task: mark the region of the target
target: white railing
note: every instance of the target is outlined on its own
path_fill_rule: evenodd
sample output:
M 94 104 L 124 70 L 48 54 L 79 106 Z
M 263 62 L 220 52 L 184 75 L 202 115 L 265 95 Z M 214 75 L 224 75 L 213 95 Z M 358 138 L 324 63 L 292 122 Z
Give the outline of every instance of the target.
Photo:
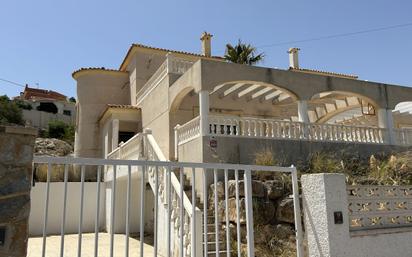
M 408 146 L 412 145 L 412 129 L 408 129 L 404 128 L 402 129 L 395 129 L 394 131 L 395 143 L 398 145 Z
M 412 227 L 412 186 L 362 186 L 348 186 L 347 189 L 348 193 L 349 215 L 350 231 L 388 228 Z
M 182 144 L 192 140 L 192 139 L 197 138 L 200 133 L 200 121 L 199 116 L 198 116 L 181 126 L 179 125 L 178 124 L 175 128 L 175 134 L 177 137 L 179 145 L 180 144 Z
M 381 144 L 387 143 L 388 133 L 386 129 L 371 127 L 350 126 L 335 124 L 322 124 L 295 122 L 282 120 L 247 117 L 223 116 L 211 115 L 208 117 L 209 123 L 209 135 L 214 136 L 244 137 L 255 138 L 289 139 L 296 140 L 324 141 Z M 199 117 L 196 118 L 181 126 L 176 129 L 177 144 L 180 145 L 197 137 L 200 136 L 200 128 Z M 398 133 L 398 142 L 403 145 L 412 144 L 412 131 L 406 130 Z
M 140 103 L 144 97 L 150 93 L 166 76 L 168 72 L 167 71 L 167 62 L 164 62 L 156 71 L 144 85 L 137 93 L 136 95 L 136 99 L 137 103 Z
M 248 257 L 254 257 L 254 243 L 251 172 L 256 171 L 284 172 L 292 174 L 297 246 L 298 257 L 302 257 L 302 232 L 300 216 L 298 185 L 296 169 L 279 167 L 244 165 L 193 163 L 185 163 L 154 161 L 77 158 L 47 157 L 34 157 L 33 166 L 47 163 L 47 177 L 44 201 L 43 233 L 41 251 L 37 253 L 30 252 L 36 256 L 45 256 L 54 251 L 58 251 L 62 257 L 67 249 L 77 248 L 77 257 L 86 256 L 82 248 L 82 244 L 84 209 L 84 189 L 86 166 L 91 171 L 97 172 L 97 180 L 100 181 L 102 168 L 112 167 L 112 180 L 105 183 L 111 184 L 110 189 L 111 193 L 109 206 L 112 213 L 106 213 L 106 220 L 111 229 L 109 231 L 110 237 L 108 256 L 113 257 L 115 247 L 114 232 L 114 225 L 119 218 L 125 218 L 124 256 L 130 256 L 129 238 L 131 231 L 130 224 L 132 220 L 136 220 L 135 213 L 130 211 L 132 203 L 131 198 L 136 186 L 141 195 L 138 208 L 140 217 L 140 240 L 139 257 L 146 256 L 144 243 L 145 237 L 145 189 L 145 178 L 152 168 L 155 172 L 154 178 L 156 187 L 161 183 L 158 171 L 162 169 L 166 171 L 166 186 L 170 191 L 174 187 L 172 182 L 173 170 L 179 170 L 181 175 L 185 169 L 191 171 L 192 183 L 196 184 L 196 179 L 203 179 L 197 174 L 202 174 L 205 181 L 208 172 L 213 172 L 214 178 L 214 188 L 217 188 L 217 178 L 219 174 L 223 173 L 225 177 L 225 209 L 226 217 L 224 221 L 219 221 L 219 213 L 214 211 L 214 231 L 208 232 L 208 206 L 218 206 L 217 194 L 208 202 L 204 201 L 204 211 L 203 216 L 192 207 L 192 218 L 181 208 L 184 204 L 183 178 L 180 174 L 180 182 L 176 204 L 179 208 L 174 212 L 171 191 L 167 195 L 167 206 L 164 219 L 158 215 L 162 212 L 156 205 L 154 212 L 154 252 L 154 256 L 158 256 L 160 247 L 166 251 L 162 256 L 169 257 L 173 255 L 183 257 L 192 256 L 200 257 L 209 255 L 208 246 L 211 240 L 208 235 L 213 234 L 217 257 L 222 246 L 219 239 L 221 224 L 226 226 L 226 239 L 227 251 L 223 253 L 230 257 L 231 234 L 228 213 L 228 181 L 229 173 L 233 173 L 236 180 L 243 179 L 245 184 L 243 192 L 239 192 L 239 187 L 236 187 L 236 202 L 239 206 L 240 202 L 239 195 L 245 195 L 247 252 Z M 78 208 L 79 212 L 78 239 L 76 246 L 71 242 L 65 242 L 65 234 L 67 196 L 70 192 L 65 191 L 61 205 L 49 202 L 50 186 L 50 179 L 53 165 L 64 165 L 65 174 L 64 187 L 67 188 L 67 172 L 70 166 L 78 167 L 81 171 L 80 201 Z M 61 232 L 59 250 L 56 249 L 56 245 L 47 242 L 48 236 L 48 216 L 49 208 L 62 208 Z M 95 221 L 94 256 L 99 256 L 99 241 L 100 194 L 108 194 L 100 188 L 101 183 L 96 183 L 97 188 Z M 127 171 L 125 190 L 116 188 L 119 179 L 116 174 L 121 167 L 125 167 Z M 237 229 L 237 243 L 242 241 L 240 230 L 240 215 L 239 208 L 237 208 L 235 225 Z M 137 177 L 132 175 L 132 169 L 140 174 L 141 183 L 131 183 Z M 121 208 L 125 208 L 124 217 L 118 217 L 117 212 Z M 201 236 L 203 232 L 203 244 L 194 244 Z M 154 190 L 155 200 L 160 198 L 158 190 Z M 166 226 L 167 233 L 161 233 L 162 229 L 159 224 Z M 192 206 L 196 206 L 197 202 L 196 197 L 192 197 Z M 207 195 L 208 188 L 204 185 L 203 194 Z M 200 220 L 200 223 L 188 222 L 189 218 L 193 220 Z M 173 229 L 178 232 L 176 236 L 170 235 Z M 192 196 L 196 195 L 195 188 L 192 186 Z M 204 226 L 203 230 L 196 225 L 202 224 L 202 218 Z M 172 222 L 174 214 L 179 222 Z M 241 256 L 241 250 L 239 246 L 237 256 Z M 158 152 L 156 147 L 152 147 L 153 153 Z
M 372 127 L 367 127 L 351 126 L 335 124 L 308 124 L 309 132 L 307 138 L 314 141 L 334 141 L 347 142 L 370 143 L 374 143 L 379 144 L 384 143 L 384 139 L 386 134 L 386 130 L 384 129 Z
M 175 57 L 171 54 L 167 54 L 166 59 L 162 64 L 150 78 L 141 89 L 137 92 L 136 99 L 137 103 L 139 104 L 161 81 L 170 73 L 178 74 L 182 74 L 186 72 L 192 66 L 194 62 L 179 58 Z
M 173 55 L 169 54 L 168 53 L 166 63 L 167 61 L 167 67 L 168 73 L 183 74 L 192 67 L 192 66 L 194 62 L 193 61 L 189 61 L 181 58 L 174 57 Z
M 187 227 L 191 224 L 201 224 L 201 211 L 193 205 L 184 191 L 182 197 L 179 192 L 183 187 L 180 182 L 184 180 L 180 176 L 180 181 L 174 172 L 169 172 L 170 176 L 170 178 L 166 175 L 168 172 L 164 167 L 159 167 L 149 166 L 147 169 L 149 183 L 153 191 L 158 193 L 159 198 L 155 198 L 156 200 L 155 206 L 159 206 L 158 199 L 164 206 L 171 206 L 171 221 L 176 225 L 171 229 L 178 238 L 178 230 L 174 229 L 180 222 L 178 214 L 180 210 L 184 211 L 184 223 L 186 229 L 182 231 L 184 238 L 188 238 L 190 231 Z M 167 160 L 151 133 L 150 129 L 146 129 L 144 133 L 137 134 L 125 143 L 121 145 L 111 153 L 108 156 L 109 159 L 136 160 L 161 161 L 167 161 Z M 191 240 L 184 240 L 184 251 L 186 252 L 191 246 Z M 169 203 L 167 197 L 169 191 L 171 195 L 171 203 Z M 167 187 L 168 183 L 168 179 L 170 179 L 170 192 Z M 198 221 L 194 220 L 196 211 L 197 215 Z M 199 234 L 198 240 L 201 242 L 201 238 Z M 183 209 L 179 207 L 183 205 Z M 181 171 L 181 176 L 184 174 Z M 201 243 L 196 244 L 201 245 Z
M 120 143 L 118 147 L 114 150 L 108 154 L 107 158 L 110 159 L 141 159 L 143 155 L 142 142 L 142 138 L 143 134 L 139 133 L 134 136 L 124 143 Z

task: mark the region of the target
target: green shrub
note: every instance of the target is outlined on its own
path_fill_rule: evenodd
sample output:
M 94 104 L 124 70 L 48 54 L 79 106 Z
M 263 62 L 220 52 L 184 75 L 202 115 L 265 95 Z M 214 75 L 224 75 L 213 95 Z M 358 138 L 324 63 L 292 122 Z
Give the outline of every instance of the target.
M 20 100 L 14 100 L 14 101 L 19 108 L 21 109 L 28 110 L 32 110 L 33 108 L 31 104 L 27 102 Z
M 60 139 L 68 142 L 72 144 L 74 141 L 74 136 L 75 132 L 74 127 L 73 125 L 69 125 L 63 122 L 64 121 L 55 120 L 54 121 L 50 121 L 48 125 L 48 129 L 46 133 L 47 137 Z
M 22 111 L 19 107 L 15 102 L 10 100 L 5 94 L 4 96 L 0 96 L 0 124 L 11 124 L 24 125 L 23 114 L 22 116 Z

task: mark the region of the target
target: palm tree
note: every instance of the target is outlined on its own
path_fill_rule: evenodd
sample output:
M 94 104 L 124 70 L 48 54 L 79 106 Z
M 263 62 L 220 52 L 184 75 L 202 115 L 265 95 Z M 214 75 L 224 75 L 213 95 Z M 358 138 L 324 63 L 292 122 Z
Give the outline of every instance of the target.
M 231 44 L 227 44 L 225 53 L 224 58 L 229 61 L 234 63 L 243 64 L 253 65 L 263 60 L 264 56 L 264 53 L 260 53 L 256 55 L 256 48 L 250 45 L 251 44 L 243 44 L 239 38 L 237 45 L 233 46 Z

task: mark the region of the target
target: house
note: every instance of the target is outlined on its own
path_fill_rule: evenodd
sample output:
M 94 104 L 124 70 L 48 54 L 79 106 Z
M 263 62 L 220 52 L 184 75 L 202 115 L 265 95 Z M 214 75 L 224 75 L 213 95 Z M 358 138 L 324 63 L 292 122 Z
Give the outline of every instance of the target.
M 202 53 L 191 53 L 136 44 L 132 45 L 118 69 L 94 68 L 82 68 L 72 74 L 77 83 L 77 113 L 75 147 L 75 157 L 164 161 L 171 160 L 188 163 L 230 163 L 253 164 L 254 154 L 263 148 L 270 148 L 275 155 L 284 155 L 290 165 L 316 151 L 334 151 L 349 149 L 366 155 L 375 152 L 405 149 L 412 144 L 412 117 L 409 111 L 412 98 L 412 88 L 362 80 L 358 76 L 308 69 L 299 67 L 298 48 L 289 48 L 290 67 L 286 70 L 228 63 L 221 57 L 212 55 L 211 43 L 212 35 L 205 32 L 201 35 Z M 166 187 L 162 182 L 160 187 L 155 186 L 153 169 L 147 179 L 139 170 L 132 170 L 134 183 L 141 186 L 139 180 L 145 179 L 156 197 L 134 199 L 128 209 L 123 206 L 114 208 L 109 199 L 126 199 L 128 171 L 126 166 L 118 167 L 114 165 L 105 169 L 106 197 L 106 227 L 108 231 L 123 232 L 126 223 L 125 216 L 129 209 L 137 210 L 144 201 L 146 210 L 150 212 L 157 198 L 161 198 L 158 207 L 160 220 L 167 220 L 165 197 Z M 203 174 L 191 185 L 200 201 L 206 206 L 207 197 L 203 193 L 214 180 L 224 178 L 203 170 Z M 173 203 L 177 202 L 182 181 L 177 179 L 175 173 L 171 173 L 173 184 Z M 191 179 L 191 170 L 183 169 L 185 176 Z M 175 225 L 172 233 L 177 235 L 180 225 Z M 139 231 L 139 224 L 134 224 L 131 229 Z M 174 214 L 178 209 L 177 204 L 173 204 Z M 159 249 L 166 249 L 167 245 L 159 245 Z M 160 231 L 168 226 L 155 227 Z M 184 206 L 186 211 L 190 212 L 190 207 Z M 146 225 L 154 220 L 145 220 Z M 117 178 L 117 187 L 113 182 Z
M 241 152 L 234 153 L 229 149 L 239 144 L 258 145 L 287 140 L 291 152 L 308 145 L 355 145 L 361 148 L 384 148 L 388 146 L 408 145 L 411 139 L 407 130 L 412 124 L 412 117 L 406 108 L 412 97 L 412 88 L 360 80 L 357 76 L 300 68 L 297 48 L 289 49 L 290 67 L 286 70 L 229 63 L 220 57 L 211 55 L 211 34 L 204 33 L 201 38 L 202 54 L 190 53 L 135 44 L 131 46 L 118 69 L 92 68 L 83 68 L 74 72 L 72 77 L 77 81 L 78 109 L 75 155 L 81 157 L 105 157 L 121 143 L 146 128 L 150 128 L 166 158 L 190 161 L 227 161 L 237 163 L 244 159 Z M 218 147 L 208 147 L 211 136 Z M 210 151 L 218 152 L 218 159 L 210 157 Z M 189 153 L 186 148 L 192 149 Z
M 64 122 L 67 124 L 75 124 L 75 103 L 68 101 L 66 96 L 55 91 L 35 88 L 32 88 L 26 85 L 24 91 L 19 94 L 21 95 L 15 98 L 23 101 L 31 106 L 31 108 L 23 109 L 23 117 L 29 125 L 38 128 L 43 129 L 47 129 L 49 121 L 55 120 L 59 120 Z

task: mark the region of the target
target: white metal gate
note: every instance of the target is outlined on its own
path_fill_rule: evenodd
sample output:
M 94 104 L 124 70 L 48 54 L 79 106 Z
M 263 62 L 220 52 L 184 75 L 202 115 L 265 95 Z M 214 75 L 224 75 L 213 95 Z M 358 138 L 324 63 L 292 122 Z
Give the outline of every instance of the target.
M 191 256 L 204 257 L 225 255 L 229 256 L 233 255 L 241 256 L 240 242 L 241 242 L 239 205 L 240 201 L 239 181 L 243 179 L 246 212 L 247 250 L 247 257 L 254 257 L 254 243 L 252 193 L 252 172 L 258 171 L 290 173 L 292 180 L 295 215 L 295 222 L 297 246 L 297 257 L 303 257 L 302 246 L 302 228 L 299 199 L 297 173 L 294 167 L 283 167 L 227 164 L 193 163 L 153 161 L 78 158 L 40 157 L 34 157 L 33 166 L 47 165 L 46 189 L 44 199 L 43 233 L 42 238 L 41 257 L 51 256 L 48 252 L 48 214 L 50 208 L 62 208 L 59 256 L 66 256 L 65 247 L 77 247 L 77 257 L 88 256 L 82 252 L 83 219 L 84 199 L 84 188 L 86 172 L 96 172 L 97 181 L 104 181 L 113 189 L 109 205 L 111 212 L 105 214 L 110 237 L 110 241 L 107 256 L 145 256 L 144 248 L 145 230 L 145 193 L 146 185 L 151 178 L 154 183 L 150 184 L 154 194 L 154 202 L 153 255 L 166 257 L 175 256 L 186 257 Z M 78 211 L 78 238 L 76 246 L 65 245 L 65 228 L 67 208 L 67 188 L 69 167 L 80 171 L 81 190 Z M 120 255 L 114 252 L 114 240 L 115 232 L 113 227 L 117 218 L 116 213 L 116 186 L 119 179 L 127 180 L 125 198 L 120 200 L 126 205 L 124 236 L 124 253 Z M 131 249 L 129 245 L 130 233 L 131 214 L 132 180 L 137 177 L 141 180 L 138 186 L 140 193 L 139 209 L 140 217 L 139 235 L 140 249 Z M 197 181 L 207 181 L 208 176 L 213 177 L 212 188 L 216 188 L 219 180 L 224 183 L 225 220 L 219 221 L 218 211 L 214 212 L 214 224 L 211 228 L 207 221 L 211 218 L 208 212 L 208 206 L 214 207 L 216 211 L 219 207 L 216 192 L 213 199 L 207 200 L 209 185 L 204 182 L 201 189 L 196 189 Z M 231 249 L 228 212 L 228 177 L 236 179 L 236 213 L 237 253 L 233 253 Z M 52 169 L 54 165 L 64 166 L 64 195 L 61 203 L 50 203 L 49 199 Z M 100 183 L 96 183 L 97 189 L 93 257 L 102 256 L 99 252 L 99 233 L 103 229 L 99 228 L 100 194 L 104 193 Z M 221 223 L 226 224 L 225 243 L 226 251 L 219 251 L 222 246 L 219 239 Z M 185 175 L 190 176 L 191 190 L 191 200 L 184 194 Z M 198 208 L 197 196 L 201 192 L 205 199 L 202 209 Z M 173 194 L 172 187 L 176 188 L 176 182 L 180 187 L 180 192 Z M 177 174 L 178 181 L 173 181 L 173 173 Z M 209 238 L 210 233 L 215 237 L 214 241 Z M 208 250 L 212 243 L 214 251 Z M 166 215 L 162 216 L 163 210 Z M 161 199 L 165 200 L 163 205 Z

